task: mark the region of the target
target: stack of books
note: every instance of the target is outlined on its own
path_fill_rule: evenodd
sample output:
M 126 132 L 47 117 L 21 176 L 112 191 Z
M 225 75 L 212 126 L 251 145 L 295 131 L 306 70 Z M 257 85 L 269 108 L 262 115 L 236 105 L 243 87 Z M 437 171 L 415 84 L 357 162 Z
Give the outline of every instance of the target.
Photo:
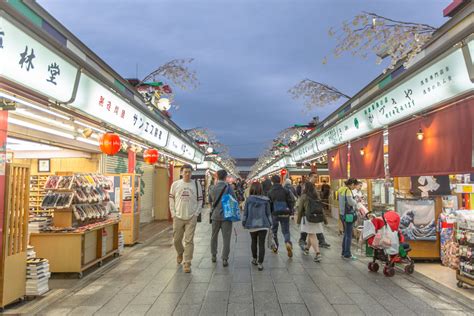
M 30 218 L 28 228 L 28 232 L 31 233 L 38 233 L 45 229 L 45 228 L 50 226 L 52 223 L 51 217 L 49 216 L 45 217 L 41 217 L 37 216 L 38 217 L 34 217 Z
M 36 258 L 36 252 L 34 251 L 34 247 L 30 245 L 28 245 L 27 248 L 27 260 L 28 260 Z
M 122 254 L 124 250 L 124 240 L 123 233 L 121 232 L 119 232 L 118 237 L 118 250 L 119 254 Z
M 50 277 L 49 267 L 49 263 L 47 259 L 37 258 L 27 260 L 27 274 L 26 291 L 26 295 L 31 296 L 38 296 L 48 292 L 49 288 L 48 282 Z

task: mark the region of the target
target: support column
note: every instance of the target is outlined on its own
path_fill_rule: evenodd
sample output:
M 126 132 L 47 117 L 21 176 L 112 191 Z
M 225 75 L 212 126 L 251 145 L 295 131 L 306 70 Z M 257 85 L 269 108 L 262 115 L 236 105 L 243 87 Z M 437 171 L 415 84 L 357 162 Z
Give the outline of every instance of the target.
M 8 124 L 8 111 L 0 110 L 0 258 L 4 258 L 4 251 L 3 240 L 5 225 L 4 221 L 5 207 L 5 187 L 6 159 L 7 136 Z M 0 275 L 2 275 L 4 267 L 0 266 Z

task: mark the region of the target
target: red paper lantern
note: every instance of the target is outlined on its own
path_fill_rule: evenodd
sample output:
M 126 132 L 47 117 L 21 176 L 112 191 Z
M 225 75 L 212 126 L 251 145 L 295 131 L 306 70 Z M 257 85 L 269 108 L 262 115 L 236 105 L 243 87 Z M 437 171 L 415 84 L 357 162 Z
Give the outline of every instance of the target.
M 280 173 L 281 174 L 281 178 L 284 178 L 287 174 L 287 170 L 286 169 L 282 169 Z
M 120 138 L 117 134 L 109 132 L 107 132 L 100 137 L 99 142 L 100 150 L 104 153 L 108 155 L 115 155 L 120 150 L 121 146 L 121 142 Z
M 145 150 L 143 155 L 144 161 L 148 164 L 153 164 L 157 162 L 159 157 L 159 154 L 157 149 L 149 149 Z

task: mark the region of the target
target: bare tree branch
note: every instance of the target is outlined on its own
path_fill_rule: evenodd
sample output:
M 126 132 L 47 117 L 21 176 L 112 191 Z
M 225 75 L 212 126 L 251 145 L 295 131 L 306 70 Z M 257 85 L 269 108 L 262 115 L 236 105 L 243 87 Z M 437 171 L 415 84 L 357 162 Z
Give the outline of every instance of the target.
M 297 84 L 288 91 L 294 99 L 304 98 L 305 100 L 304 104 L 309 111 L 315 107 L 323 107 L 329 104 L 333 103 L 342 98 L 350 99 L 351 97 L 341 92 L 336 88 L 323 83 L 318 82 L 308 79 L 304 79 Z

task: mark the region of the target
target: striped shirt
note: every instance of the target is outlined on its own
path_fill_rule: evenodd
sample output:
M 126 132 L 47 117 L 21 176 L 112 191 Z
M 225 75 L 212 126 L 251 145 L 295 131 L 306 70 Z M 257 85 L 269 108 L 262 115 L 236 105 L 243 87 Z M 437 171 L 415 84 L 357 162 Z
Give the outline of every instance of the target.
M 169 198 L 169 202 L 171 214 L 173 218 L 176 217 L 180 219 L 187 220 L 191 218 L 195 215 L 200 214 L 203 200 L 202 191 L 200 183 L 194 181 L 186 182 L 181 179 L 173 183 L 170 190 Z M 196 192 L 196 182 L 197 186 L 198 192 Z

